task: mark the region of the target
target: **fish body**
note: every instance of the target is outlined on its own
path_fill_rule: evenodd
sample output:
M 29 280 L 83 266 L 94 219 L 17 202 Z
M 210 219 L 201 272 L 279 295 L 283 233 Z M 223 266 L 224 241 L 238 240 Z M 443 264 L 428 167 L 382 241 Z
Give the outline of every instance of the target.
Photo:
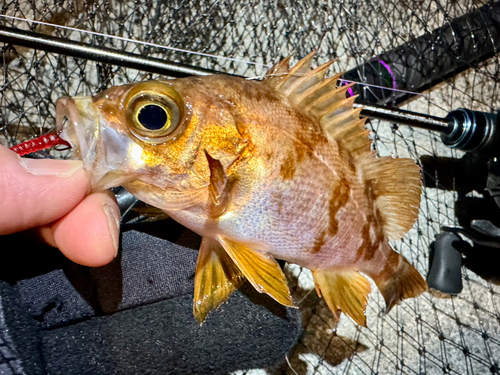
M 358 111 L 352 109 L 353 98 L 345 98 L 346 87 L 336 87 L 337 76 L 323 79 L 330 62 L 310 71 L 311 53 L 290 70 L 287 59 L 276 65 L 262 82 L 222 75 L 144 82 L 109 89 L 92 98 L 63 98 L 58 103 L 58 123 L 66 116 L 71 120 L 61 136 L 71 143 L 91 174 L 94 190 L 122 185 L 139 199 L 161 209 L 203 238 L 196 270 L 194 313 L 199 321 L 226 299 L 247 278 L 258 291 L 268 293 L 279 302 L 289 306 L 294 305 L 283 274 L 274 257 L 312 269 L 318 291 L 323 295 L 334 315 L 342 310 L 360 324 L 365 325 L 364 310 L 371 286 L 361 272 L 372 278 L 384 296 L 388 309 L 403 298 L 414 297 L 426 289 L 425 282 L 414 268 L 388 245 L 388 238 L 401 238 L 411 227 L 418 213 L 421 185 L 419 167 L 409 159 L 377 158 L 370 149 L 371 144 Z

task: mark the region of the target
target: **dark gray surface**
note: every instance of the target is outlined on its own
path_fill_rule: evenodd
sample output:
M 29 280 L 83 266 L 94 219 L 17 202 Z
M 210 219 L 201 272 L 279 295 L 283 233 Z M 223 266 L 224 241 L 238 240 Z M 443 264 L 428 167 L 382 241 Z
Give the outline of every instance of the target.
M 0 374 L 4 375 L 19 374 L 24 374 L 22 362 L 19 358 L 17 353 L 6 323 L 3 310 L 3 300 L 0 294 Z
M 112 313 L 161 300 L 175 297 L 193 292 L 195 265 L 198 251 L 157 238 L 132 230 L 122 234 L 123 250 L 118 258 L 106 266 L 93 269 L 70 264 L 63 269 L 56 270 L 30 279 L 18 281 L 17 286 L 23 302 L 33 317 L 42 320 L 44 328 L 51 328 L 83 319 L 97 314 Z
M 188 295 L 119 313 L 111 317 L 98 317 L 61 329 L 48 331 L 43 338 L 43 348 L 48 372 L 53 375 L 88 374 L 226 374 L 231 371 L 271 366 L 281 363 L 286 352 L 293 347 L 301 330 L 300 313 L 282 308 L 277 309 L 279 316 L 273 314 L 264 306 L 251 304 L 247 297 L 238 292 L 216 312 L 210 315 L 201 328 L 192 316 L 192 296 Z
M 259 294 L 248 284 L 244 284 L 227 302 L 210 314 L 201 327 L 193 317 L 192 308 L 194 275 L 199 237 L 171 221 L 159 223 L 133 226 L 138 230 L 125 230 L 122 236 L 122 247 L 119 257 L 106 267 L 90 268 L 76 265 L 64 259 L 62 255 L 39 244 L 27 241 L 20 235 L 0 237 L 1 243 L 9 248 L 17 248 L 0 266 L 0 302 L 4 312 L 0 320 L 0 374 L 59 374 L 63 375 L 100 374 L 225 374 L 235 370 L 276 366 L 283 362 L 285 354 L 293 347 L 302 331 L 300 312 L 296 309 L 285 308 L 266 295 Z M 146 231 L 163 234 L 164 239 L 149 235 Z M 24 274 L 19 281 L 14 277 Z

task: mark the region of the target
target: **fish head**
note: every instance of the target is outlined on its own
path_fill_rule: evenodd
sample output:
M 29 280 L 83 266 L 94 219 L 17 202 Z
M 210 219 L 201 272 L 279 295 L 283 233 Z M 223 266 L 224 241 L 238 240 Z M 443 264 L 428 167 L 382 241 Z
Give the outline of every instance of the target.
M 90 174 L 92 190 L 101 190 L 121 185 L 145 202 L 167 211 L 181 209 L 192 204 L 206 194 L 211 179 L 206 153 L 228 165 L 240 152 L 241 137 L 234 125 L 234 118 L 214 101 L 219 101 L 226 107 L 230 106 L 210 83 L 197 78 L 176 80 L 148 81 L 110 88 L 92 97 L 63 97 L 58 100 L 56 108 L 56 122 L 60 137 L 71 144 L 75 157 L 83 161 L 85 170 Z

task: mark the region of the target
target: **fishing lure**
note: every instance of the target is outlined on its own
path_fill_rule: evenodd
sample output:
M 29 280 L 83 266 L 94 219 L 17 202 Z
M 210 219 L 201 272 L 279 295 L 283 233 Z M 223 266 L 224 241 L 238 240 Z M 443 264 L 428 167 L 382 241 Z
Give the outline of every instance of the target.
M 58 134 L 46 134 L 36 138 L 26 141 L 14 146 L 9 148 L 16 153 L 21 156 L 25 155 L 46 149 L 54 147 L 58 145 L 63 145 L 67 147 L 67 148 L 71 148 L 71 145 L 66 141 L 60 138 Z

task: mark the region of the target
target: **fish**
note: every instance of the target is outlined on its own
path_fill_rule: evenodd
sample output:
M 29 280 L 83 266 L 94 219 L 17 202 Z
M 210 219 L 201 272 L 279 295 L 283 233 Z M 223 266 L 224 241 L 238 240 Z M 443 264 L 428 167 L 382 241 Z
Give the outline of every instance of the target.
M 420 168 L 413 159 L 377 156 L 358 108 L 353 110 L 354 97 L 345 95 L 351 85 L 339 85 L 340 73 L 325 79 L 333 60 L 311 69 L 314 51 L 290 68 L 290 56 L 273 66 L 261 81 L 220 74 L 201 77 L 150 80 L 110 88 L 91 97 L 61 97 L 56 104 L 56 127 L 61 137 L 72 145 L 75 158 L 83 160 L 94 191 L 121 185 L 140 200 L 161 210 L 202 237 L 195 271 L 193 313 L 200 324 L 246 280 L 259 292 L 267 294 L 282 305 L 295 306 L 284 274 L 276 258 L 310 269 L 318 292 L 338 320 L 341 311 L 366 328 L 366 307 L 371 288 L 369 276 L 383 295 L 387 312 L 401 300 L 416 297 L 428 289 L 418 270 L 392 248 L 388 241 L 400 239 L 410 230 L 418 216 L 422 184 Z

